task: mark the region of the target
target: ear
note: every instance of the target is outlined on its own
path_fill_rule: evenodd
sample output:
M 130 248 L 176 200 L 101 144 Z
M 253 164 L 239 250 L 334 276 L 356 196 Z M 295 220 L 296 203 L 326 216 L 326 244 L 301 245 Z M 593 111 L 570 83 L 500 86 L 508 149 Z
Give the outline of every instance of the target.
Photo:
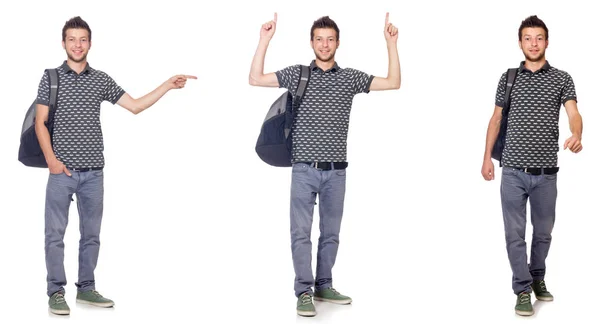
M 523 48 L 522 47 L 522 41 L 520 40 L 518 41 L 519 47 L 522 51 Z
M 549 44 L 549 40 L 546 40 L 545 49 L 547 49 Z
M 311 48 L 314 48 L 314 43 L 312 39 L 311 38 L 310 43 Z
M 336 42 L 336 49 L 339 48 L 340 42 L 338 39 Z
M 67 50 L 66 49 L 66 46 L 65 41 L 62 41 L 62 45 L 63 49 Z

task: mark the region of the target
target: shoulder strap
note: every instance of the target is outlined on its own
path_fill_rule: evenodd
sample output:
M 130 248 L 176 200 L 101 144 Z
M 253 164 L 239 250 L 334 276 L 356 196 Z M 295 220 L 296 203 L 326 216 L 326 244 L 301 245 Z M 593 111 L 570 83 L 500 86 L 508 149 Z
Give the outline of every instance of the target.
M 301 72 L 300 77 L 296 91 L 296 92 L 293 96 L 292 107 L 292 111 L 286 116 L 286 120 L 284 130 L 285 137 L 287 138 L 291 132 L 291 128 L 296 115 L 307 86 L 310 76 L 310 71 L 308 66 L 301 65 Z
M 50 83 L 50 93 L 49 110 L 55 110 L 56 108 L 57 97 L 58 89 L 58 74 L 56 69 L 48 69 L 48 75 Z
M 517 68 L 512 68 L 507 70 L 507 76 L 506 81 L 507 79 L 506 87 L 504 103 L 505 106 L 503 110 L 507 111 L 507 113 L 510 106 L 510 97 L 513 85 L 514 85 L 516 78 L 516 77 L 518 70 Z
M 297 99 L 301 100 L 303 96 L 307 86 L 310 77 L 309 68 L 308 66 L 301 65 L 301 75 L 296 93 L 296 95 Z

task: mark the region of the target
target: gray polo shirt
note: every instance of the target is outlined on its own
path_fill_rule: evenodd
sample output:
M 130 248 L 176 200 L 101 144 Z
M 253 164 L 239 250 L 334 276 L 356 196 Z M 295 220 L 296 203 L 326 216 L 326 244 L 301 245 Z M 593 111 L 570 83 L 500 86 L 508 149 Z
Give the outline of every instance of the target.
M 292 127 L 292 163 L 303 161 L 318 162 L 347 162 L 347 137 L 351 107 L 354 96 L 359 93 L 368 93 L 370 85 L 374 77 L 363 72 L 349 68 L 342 69 L 336 63 L 331 69 L 324 71 L 317 66 L 314 59 L 310 65 L 310 78 L 296 118 Z M 301 65 L 294 65 L 275 72 L 280 88 L 287 88 L 290 92 L 295 93 L 301 73 Z
M 57 69 L 59 80 L 57 103 L 57 108 L 54 121 L 54 131 L 52 139 L 54 153 L 59 161 L 69 168 L 81 168 L 104 167 L 103 140 L 100 122 L 100 106 L 103 101 L 108 101 L 114 105 L 125 92 L 122 88 L 118 86 L 112 78 L 103 72 L 92 68 L 87 64 L 84 70 L 79 75 L 69 67 L 65 62 Z M 44 73 L 39 85 L 37 103 L 48 106 L 50 94 L 48 74 Z
M 577 100 L 573 80 L 568 73 L 552 67 L 548 62 L 540 69 L 535 72 L 526 69 L 523 61 L 519 67 L 516 79 L 512 89 L 505 147 L 502 156 L 503 165 L 510 167 L 539 167 L 544 168 L 557 166 L 559 146 L 559 118 L 561 105 L 570 100 Z M 496 99 L 496 105 L 504 108 L 504 99 L 506 88 L 506 71 L 501 77 L 497 88 Z

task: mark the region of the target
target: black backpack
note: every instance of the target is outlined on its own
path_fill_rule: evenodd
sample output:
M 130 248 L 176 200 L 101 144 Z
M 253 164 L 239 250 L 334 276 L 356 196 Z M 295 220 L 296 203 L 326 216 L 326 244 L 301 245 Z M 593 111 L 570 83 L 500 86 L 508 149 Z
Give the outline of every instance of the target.
M 492 152 L 492 158 L 497 159 L 502 167 L 502 153 L 505 146 L 506 134 L 507 131 L 508 117 L 510 106 L 510 96 L 516 77 L 518 70 L 517 68 L 512 68 L 507 70 L 507 79 L 505 95 L 504 102 L 504 107 L 502 110 L 502 117 L 499 132 L 493 147 Z
M 262 126 L 255 148 L 257 154 L 263 161 L 270 165 L 280 167 L 287 167 L 291 166 L 292 152 L 292 143 L 291 128 L 299 106 L 304 95 L 310 76 L 309 66 L 301 66 L 301 72 L 295 95 L 287 91 L 278 98 L 272 105 L 267 114 Z
M 48 167 L 43 153 L 39 143 L 35 129 L 36 109 L 36 100 L 28 109 L 23 123 L 18 156 L 18 160 L 27 166 L 34 167 L 46 168 Z M 45 124 L 49 131 L 51 142 L 52 138 L 54 121 L 54 115 L 56 110 L 56 106 L 58 90 L 58 74 L 56 69 L 47 69 L 50 83 L 50 96 L 48 120 Z

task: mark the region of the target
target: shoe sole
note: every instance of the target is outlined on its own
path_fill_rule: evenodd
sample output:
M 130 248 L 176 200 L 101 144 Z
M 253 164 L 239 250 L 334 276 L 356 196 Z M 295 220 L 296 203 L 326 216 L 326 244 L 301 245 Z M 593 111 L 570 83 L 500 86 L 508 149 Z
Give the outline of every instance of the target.
M 77 304 L 78 303 L 90 305 L 99 307 L 108 308 L 114 306 L 114 302 L 106 303 L 102 303 L 94 302 L 78 299 L 76 299 Z
M 53 314 L 58 315 L 68 315 L 70 314 L 70 310 L 57 310 L 50 308 L 49 307 L 49 311 Z
M 525 311 L 515 310 L 515 312 L 517 315 L 524 316 L 530 316 L 534 314 L 534 311 Z
M 317 315 L 316 311 L 301 311 L 297 310 L 297 314 L 300 316 L 309 317 L 313 317 Z
M 553 301 L 553 297 L 540 297 L 536 296 L 536 299 L 542 301 Z
M 313 299 L 317 301 L 321 301 L 328 302 L 340 305 L 352 304 L 352 300 L 351 299 L 345 300 L 339 300 L 329 299 L 313 296 Z

